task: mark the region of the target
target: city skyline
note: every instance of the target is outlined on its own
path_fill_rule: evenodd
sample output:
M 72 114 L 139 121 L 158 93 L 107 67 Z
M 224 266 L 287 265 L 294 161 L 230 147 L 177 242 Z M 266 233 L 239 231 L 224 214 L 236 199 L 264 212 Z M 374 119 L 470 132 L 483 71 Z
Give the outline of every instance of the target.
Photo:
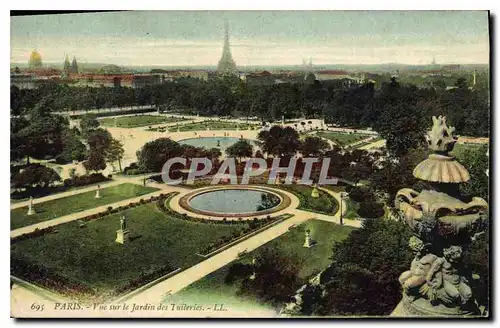
M 371 65 L 391 63 L 418 65 L 430 64 L 434 57 L 438 64 L 489 64 L 488 12 L 484 11 L 428 11 L 424 12 L 394 11 L 369 12 L 365 11 L 313 11 L 299 12 L 291 11 L 237 12 L 209 11 L 139 11 L 135 12 L 121 12 L 28 16 L 11 17 L 11 63 L 27 62 L 33 48 L 39 51 L 45 64 L 63 64 L 65 54 L 75 55 L 79 63 L 104 63 L 128 66 L 216 66 L 222 54 L 224 35 L 224 19 L 229 22 L 231 51 L 238 67 L 266 65 L 300 65 L 304 59 L 312 58 L 315 65 L 360 65 L 364 64 Z

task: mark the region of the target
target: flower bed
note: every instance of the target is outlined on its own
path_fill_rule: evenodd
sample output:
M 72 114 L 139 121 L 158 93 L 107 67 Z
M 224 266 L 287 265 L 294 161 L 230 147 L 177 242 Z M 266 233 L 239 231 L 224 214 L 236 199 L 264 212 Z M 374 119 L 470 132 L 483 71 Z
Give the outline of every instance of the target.
M 298 208 L 304 210 L 328 215 L 332 215 L 336 213 L 338 209 L 339 205 L 333 196 L 322 190 L 318 190 L 319 192 L 319 198 L 314 198 L 311 196 L 312 188 L 306 185 L 291 184 L 293 185 L 278 185 L 274 187 L 285 190 L 292 193 L 299 198 L 300 204 Z

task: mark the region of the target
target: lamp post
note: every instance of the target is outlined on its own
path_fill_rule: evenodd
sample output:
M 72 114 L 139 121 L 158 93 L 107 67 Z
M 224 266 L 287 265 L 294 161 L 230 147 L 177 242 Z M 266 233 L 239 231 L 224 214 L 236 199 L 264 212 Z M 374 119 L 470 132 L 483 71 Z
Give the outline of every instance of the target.
M 349 194 L 346 192 L 341 192 L 340 195 L 340 225 L 343 225 L 343 219 L 342 204 L 344 199 L 347 199 Z

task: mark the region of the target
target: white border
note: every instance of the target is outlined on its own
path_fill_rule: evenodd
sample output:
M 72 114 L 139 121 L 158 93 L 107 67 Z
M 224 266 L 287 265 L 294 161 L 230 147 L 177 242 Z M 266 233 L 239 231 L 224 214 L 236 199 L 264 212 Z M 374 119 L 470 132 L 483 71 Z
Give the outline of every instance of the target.
M 240 2 L 232 1 L 209 0 L 158 1 L 143 0 L 139 1 L 123 0 L 114 3 L 94 0 L 81 1 L 55 0 L 45 2 L 24 0 L 15 2 L 5 1 L 1 3 L 3 18 L 0 23 L 4 26 L 0 31 L 4 47 L 3 71 L 1 76 L 8 79 L 10 66 L 6 66 L 10 59 L 9 41 L 10 21 L 7 10 L 32 10 L 36 9 L 53 10 L 59 9 L 76 10 L 83 8 L 95 10 L 106 10 L 118 8 L 130 10 L 134 9 L 149 10 L 157 9 L 168 10 L 268 10 L 326 10 L 440 10 L 480 10 L 491 9 L 493 14 L 500 15 L 500 0 L 455 0 L 451 1 L 419 0 L 380 1 L 368 0 L 335 1 L 321 0 L 311 1 L 289 0 L 285 1 L 257 0 Z M 1 240 L 3 244 L 2 261 L 2 288 L 0 308 L 2 312 L 0 318 L 9 326 L 16 323 L 10 319 L 10 295 L 8 282 L 9 274 L 7 270 L 10 254 L 8 232 L 10 230 L 8 217 L 9 202 L 7 187 L 9 179 L 9 168 L 7 160 L 1 161 L 2 168 L 1 172 L 5 187 L 4 194 L 0 198 L 4 215 L 2 219 L 4 238 Z M 107 325 L 166 325 L 174 327 L 208 325 L 231 325 L 235 322 L 177 322 L 173 321 L 165 322 L 127 322 L 121 321 L 107 322 L 74 321 L 78 325 L 88 327 L 103 327 Z M 9 93 L 6 82 L 2 88 L 2 114 L 6 118 L 2 120 L 3 128 L 1 129 L 4 158 L 9 157 L 9 118 Z M 370 322 L 362 321 L 351 322 L 347 321 L 340 322 L 322 321 L 303 321 L 290 323 L 302 326 L 317 325 L 354 326 L 365 327 L 369 324 L 386 325 L 387 321 Z M 395 325 L 425 325 L 431 327 L 450 327 L 463 324 L 468 326 L 472 322 L 434 322 L 396 321 Z M 277 322 L 241 322 L 237 325 L 258 325 L 262 327 L 268 327 Z M 38 322 L 28 322 L 29 325 L 52 324 L 67 326 L 68 322 Z M 500 115 L 497 105 L 491 110 L 496 112 L 495 121 L 496 131 L 500 125 Z M 496 154 L 500 149 L 500 142 L 495 130 L 493 137 L 497 142 L 491 154 Z M 495 299 L 493 312 L 495 317 L 499 316 L 499 300 Z M 496 238 L 499 234 L 500 224 L 496 223 L 498 216 L 492 215 L 494 221 L 496 225 L 494 233 Z M 499 86 L 496 82 L 493 91 L 498 105 Z M 494 192 L 495 198 L 490 202 L 498 207 L 499 192 Z M 498 15 L 493 42 L 498 42 Z M 494 287 L 498 279 L 498 272 L 494 261 L 495 276 L 493 282 Z M 494 63 L 493 77 L 497 76 L 498 63 Z M 498 259 L 498 246 L 500 242 L 496 241 L 494 253 Z M 495 165 L 491 172 L 498 172 L 499 166 Z M 289 324 L 289 322 L 281 322 L 280 325 Z

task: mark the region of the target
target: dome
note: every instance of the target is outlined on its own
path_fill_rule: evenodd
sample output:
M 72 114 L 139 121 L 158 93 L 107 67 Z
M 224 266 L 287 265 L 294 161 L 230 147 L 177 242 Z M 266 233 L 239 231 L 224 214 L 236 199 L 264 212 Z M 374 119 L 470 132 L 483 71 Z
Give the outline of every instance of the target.
M 42 58 L 40 54 L 35 50 L 31 53 L 29 61 L 29 67 L 31 68 L 35 68 L 42 67 Z

